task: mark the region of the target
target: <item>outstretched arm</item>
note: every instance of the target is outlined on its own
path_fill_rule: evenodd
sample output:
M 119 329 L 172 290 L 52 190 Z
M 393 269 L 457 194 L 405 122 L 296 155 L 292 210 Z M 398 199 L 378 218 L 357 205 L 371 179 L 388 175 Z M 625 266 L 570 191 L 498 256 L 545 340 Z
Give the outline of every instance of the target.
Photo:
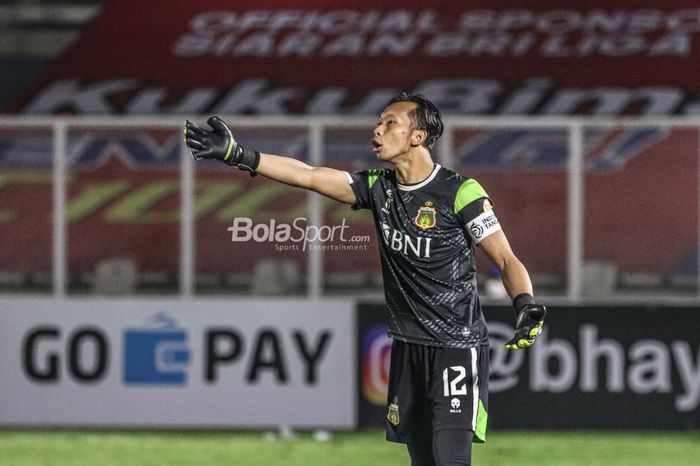
M 292 186 L 299 187 L 317 192 L 338 201 L 349 204 L 354 204 L 356 199 L 345 172 L 336 169 L 325 167 L 314 167 L 294 158 L 264 153 L 260 155 L 260 162 L 256 172 L 266 177 Z
M 327 196 L 338 201 L 354 205 L 356 199 L 345 172 L 327 167 L 312 167 L 301 161 L 290 157 L 263 153 L 245 148 L 236 142 L 229 128 L 220 118 L 213 116 L 207 121 L 213 130 L 207 130 L 188 120 L 184 129 L 186 145 L 190 148 L 191 154 L 196 160 L 207 159 L 213 159 L 249 172 L 253 176 L 260 174 L 274 180 L 293 186 L 308 189 Z

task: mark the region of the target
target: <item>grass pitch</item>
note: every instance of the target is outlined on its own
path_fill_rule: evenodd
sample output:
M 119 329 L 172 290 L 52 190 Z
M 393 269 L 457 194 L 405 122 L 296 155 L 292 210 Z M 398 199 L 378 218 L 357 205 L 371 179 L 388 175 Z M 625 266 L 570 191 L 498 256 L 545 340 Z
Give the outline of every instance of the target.
M 317 442 L 307 433 L 299 434 L 296 440 L 270 438 L 270 434 L 234 432 L 171 432 L 0 430 L 0 466 L 178 466 L 222 465 L 251 466 L 345 466 L 349 465 L 372 466 L 407 466 L 409 462 L 405 447 L 384 441 L 383 432 L 335 433 L 329 441 Z M 510 464 L 521 466 L 632 466 L 644 465 L 665 466 L 686 466 L 697 463 L 700 456 L 700 432 L 647 432 L 643 433 L 593 432 L 519 432 L 491 431 L 487 444 L 474 446 L 473 464 L 477 466 L 492 466 Z

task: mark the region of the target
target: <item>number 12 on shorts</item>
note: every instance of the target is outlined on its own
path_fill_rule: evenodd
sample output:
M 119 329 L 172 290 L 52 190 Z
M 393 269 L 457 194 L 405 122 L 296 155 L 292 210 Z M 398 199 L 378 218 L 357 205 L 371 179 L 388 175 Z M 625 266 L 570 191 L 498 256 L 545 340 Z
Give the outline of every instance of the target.
M 466 377 L 466 369 L 462 366 L 452 366 L 448 368 L 445 368 L 443 372 L 444 396 L 446 397 L 460 395 L 467 395 L 467 387 L 466 382 L 459 384 L 464 381 Z M 455 372 L 454 377 L 450 379 L 450 371 Z

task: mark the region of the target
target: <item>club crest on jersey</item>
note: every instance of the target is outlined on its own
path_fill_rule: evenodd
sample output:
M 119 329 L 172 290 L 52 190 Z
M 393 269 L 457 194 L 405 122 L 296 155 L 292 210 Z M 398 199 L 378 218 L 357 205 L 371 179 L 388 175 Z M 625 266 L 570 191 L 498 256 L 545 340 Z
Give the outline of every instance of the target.
M 426 201 L 423 206 L 418 209 L 417 214 L 414 220 L 414 224 L 422 230 L 426 230 L 435 227 L 437 222 L 437 213 L 432 201 Z

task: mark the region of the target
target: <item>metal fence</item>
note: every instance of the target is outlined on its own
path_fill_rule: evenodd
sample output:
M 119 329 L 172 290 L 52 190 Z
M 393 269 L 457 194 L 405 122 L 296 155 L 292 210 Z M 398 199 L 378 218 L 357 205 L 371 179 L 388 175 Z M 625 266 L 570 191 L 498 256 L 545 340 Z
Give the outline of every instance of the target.
M 150 118 L 78 117 L 0 117 L 0 288 L 5 294 L 50 293 L 57 296 L 89 294 L 179 294 L 185 297 L 216 294 L 293 294 L 313 297 L 342 294 L 380 294 L 381 277 L 371 216 L 260 177 L 253 178 L 211 161 L 193 162 L 182 142 L 182 118 L 167 117 Z M 566 300 L 699 300 L 700 189 L 698 183 L 700 152 L 700 120 L 688 118 L 628 119 L 558 118 L 450 118 L 434 155 L 436 161 L 482 183 L 493 200 L 494 208 L 514 249 L 529 270 L 538 293 Z M 238 141 L 265 152 L 291 155 L 313 165 L 326 165 L 350 171 L 378 167 L 370 143 L 373 120 L 353 117 L 229 117 Z M 480 256 L 478 264 L 485 282 L 490 274 L 489 264 Z

